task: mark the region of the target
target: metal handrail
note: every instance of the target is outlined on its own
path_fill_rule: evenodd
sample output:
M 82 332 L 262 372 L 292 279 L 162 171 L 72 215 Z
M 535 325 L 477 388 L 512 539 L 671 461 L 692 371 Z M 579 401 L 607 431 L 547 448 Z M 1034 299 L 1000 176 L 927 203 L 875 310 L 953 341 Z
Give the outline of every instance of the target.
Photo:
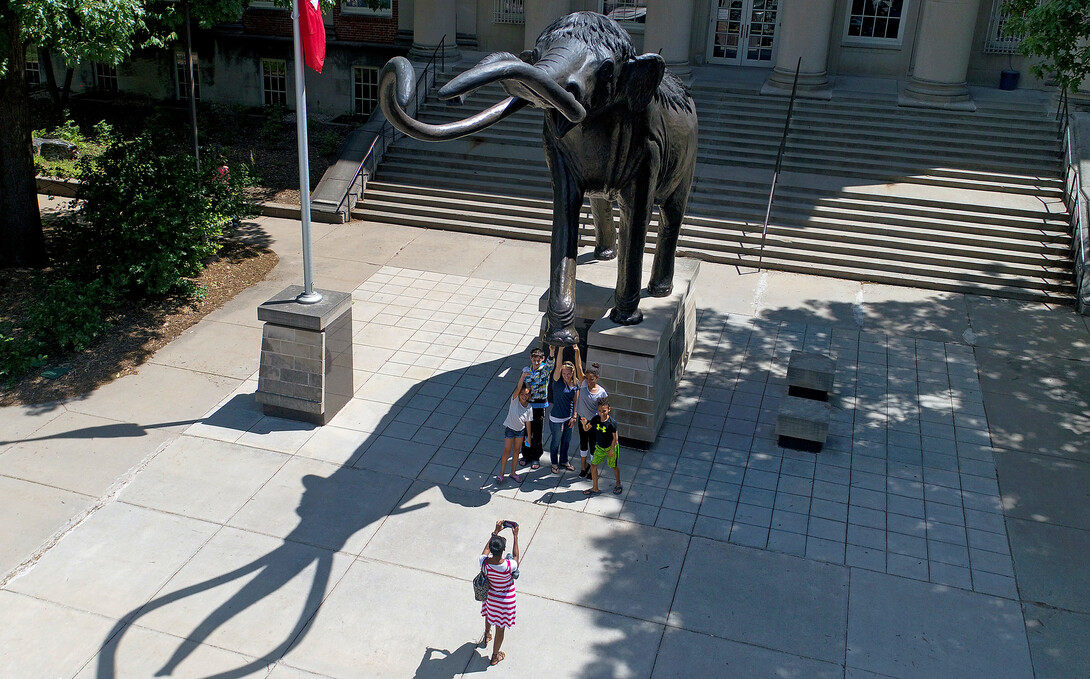
M 399 131 L 386 119 L 376 135 L 356 170 L 334 212 L 339 212 L 356 182 L 366 167 L 372 175 L 376 167 L 368 167 L 368 162 L 377 157 L 374 152 L 379 139 L 383 141 L 383 152 L 398 139 Z M 438 56 L 440 63 L 440 69 L 445 72 L 445 34 L 430 57 L 414 87 L 413 93 L 405 104 L 405 108 L 410 108 L 412 103 L 419 99 L 422 106 L 427 100 L 428 78 L 429 68 L 433 73 L 433 77 L 438 77 L 435 73 L 435 63 Z M 423 94 L 421 95 L 421 85 L 423 85 Z
M 1074 270 L 1076 277 L 1076 309 L 1083 313 L 1087 311 L 1083 306 L 1084 301 L 1080 295 L 1083 288 L 1090 287 L 1090 283 L 1085 283 L 1085 278 L 1090 275 L 1090 224 L 1086 223 L 1090 215 L 1087 211 L 1088 207 L 1082 191 L 1082 181 L 1078 163 L 1075 157 L 1074 133 L 1069 124 L 1067 92 L 1063 89 L 1058 114 L 1063 113 L 1060 130 L 1065 170 L 1064 175 L 1065 181 L 1063 199 L 1070 215 L 1069 225 L 1072 238 L 1071 246 Z
M 778 150 L 763 224 L 758 263 L 758 269 L 763 262 L 763 253 L 765 246 L 768 225 L 775 192 L 785 150 L 793 108 L 796 97 L 797 84 L 802 58 L 800 57 L 797 64 L 783 130 Z

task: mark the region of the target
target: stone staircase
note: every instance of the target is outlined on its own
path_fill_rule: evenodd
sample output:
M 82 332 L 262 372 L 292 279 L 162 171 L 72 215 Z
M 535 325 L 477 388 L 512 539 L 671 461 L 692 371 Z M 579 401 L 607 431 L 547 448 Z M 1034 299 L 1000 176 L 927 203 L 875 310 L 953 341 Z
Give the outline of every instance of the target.
M 1056 125 L 1043 103 L 979 102 L 976 113 L 899 108 L 893 96 L 837 92 L 832 102 L 797 100 L 761 263 L 765 268 L 1024 299 L 1070 302 L 1074 295 Z M 528 109 L 472 137 L 436 145 L 403 138 L 390 149 L 352 218 L 540 241 L 551 238 L 551 186 L 541 147 L 542 112 Z M 787 105 L 786 99 L 761 96 L 748 88 L 698 80 L 691 89 L 700 115 L 700 146 L 697 176 L 678 247 L 679 253 L 712 261 L 750 266 L 757 265 L 769 188 Z M 480 90 L 459 109 L 431 100 L 420 117 L 430 122 L 456 120 L 504 97 L 498 85 Z M 583 241 L 589 245 L 593 238 L 588 204 L 584 210 Z M 653 221 L 647 249 L 655 245 Z

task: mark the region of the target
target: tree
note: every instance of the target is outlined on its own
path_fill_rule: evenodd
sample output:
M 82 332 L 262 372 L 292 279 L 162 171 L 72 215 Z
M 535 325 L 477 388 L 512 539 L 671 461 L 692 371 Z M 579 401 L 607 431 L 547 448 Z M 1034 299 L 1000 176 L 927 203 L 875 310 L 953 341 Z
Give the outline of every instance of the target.
M 28 91 L 24 73 L 26 44 L 47 45 L 52 53 L 71 63 L 87 60 L 117 64 L 132 50 L 135 37 L 144 24 L 143 0 L 0 0 L 0 266 L 42 266 L 45 262 L 44 242 L 38 206 L 32 154 Z
M 1040 79 L 1053 79 L 1061 88 L 1071 92 L 1075 92 L 1090 73 L 1090 6 L 1086 0 L 1007 0 L 1005 7 L 1010 17 L 1005 27 L 1005 34 L 1020 37 L 1019 51 L 1026 56 L 1037 57 L 1042 60 L 1031 67 L 1031 71 Z

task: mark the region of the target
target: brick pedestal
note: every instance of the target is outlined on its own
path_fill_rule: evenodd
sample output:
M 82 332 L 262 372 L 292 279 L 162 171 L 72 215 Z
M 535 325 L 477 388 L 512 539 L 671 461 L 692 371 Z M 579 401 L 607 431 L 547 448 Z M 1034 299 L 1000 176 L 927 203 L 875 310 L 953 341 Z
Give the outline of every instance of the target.
M 611 405 L 615 411 L 620 438 L 647 445 L 654 441 L 684 372 L 685 365 L 696 341 L 695 282 L 699 273 L 699 260 L 679 258 L 676 264 L 673 293 L 669 297 L 657 298 L 644 295 L 639 303 L 645 319 L 638 325 L 620 326 L 607 319 L 612 306 L 617 267 L 612 263 L 596 263 L 579 266 L 576 289 L 577 325 L 590 324 L 586 336 L 585 364 L 599 363 L 601 370 L 599 382 L 608 392 Z M 544 312 L 547 302 L 547 292 L 538 307 Z
M 315 304 L 300 304 L 294 300 L 303 290 L 302 286 L 290 286 L 258 307 L 258 319 L 265 321 L 262 338 L 258 387 L 255 398 L 266 414 L 321 424 L 327 423 L 350 399 L 353 393 L 351 294 L 320 289 L 323 300 Z

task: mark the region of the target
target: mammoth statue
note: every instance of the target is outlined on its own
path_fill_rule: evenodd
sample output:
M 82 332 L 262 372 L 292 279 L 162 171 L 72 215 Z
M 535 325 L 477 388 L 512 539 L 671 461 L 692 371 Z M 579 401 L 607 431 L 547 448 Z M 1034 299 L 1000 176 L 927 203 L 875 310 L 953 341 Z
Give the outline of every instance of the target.
M 664 60 L 657 54 L 637 55 L 628 33 L 613 20 L 593 12 L 579 12 L 560 18 L 542 32 L 534 48 L 518 56 L 494 52 L 438 90 L 443 100 L 458 99 L 483 86 L 498 81 L 510 97 L 475 115 L 456 122 L 433 125 L 414 120 L 403 108 L 414 85 L 411 63 L 401 57 L 390 60 L 381 73 L 379 103 L 389 122 L 407 135 L 429 142 L 459 138 L 480 131 L 528 105 L 545 110 L 543 141 L 553 187 L 553 216 L 546 343 L 568 346 L 579 341 L 575 326 L 575 281 L 580 213 L 585 197 L 589 195 L 597 231 L 596 256 L 603 260 L 619 256 L 615 305 L 609 317 L 618 324 L 637 324 L 643 319 L 639 304 L 646 233 L 654 204 L 661 206 L 658 243 L 647 292 L 662 297 L 672 292 L 675 249 L 693 178 L 697 148 L 696 109 L 681 80 L 666 71 Z M 620 207 L 619 243 L 613 229 L 611 204 L 615 201 Z

